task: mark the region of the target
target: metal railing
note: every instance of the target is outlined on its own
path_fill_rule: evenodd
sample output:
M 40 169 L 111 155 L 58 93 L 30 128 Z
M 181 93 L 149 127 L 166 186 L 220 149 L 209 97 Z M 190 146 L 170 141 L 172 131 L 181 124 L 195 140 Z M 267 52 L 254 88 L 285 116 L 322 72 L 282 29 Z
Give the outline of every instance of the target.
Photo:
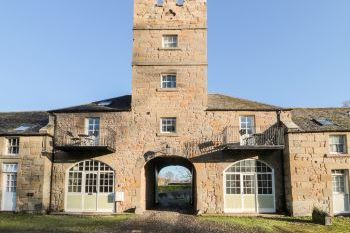
M 256 147 L 257 149 L 260 147 L 265 147 L 284 146 L 284 128 L 276 124 L 271 126 L 257 127 L 251 128 L 247 130 L 243 130 L 238 127 L 234 126 L 228 126 L 220 133 L 211 137 L 207 138 L 198 139 L 188 142 L 184 143 L 184 153 L 189 157 L 194 157 L 203 154 L 210 153 L 221 150 L 225 146 L 229 145 L 233 145 L 237 148 L 250 147 Z
M 55 133 L 55 146 L 58 147 L 108 147 L 115 150 L 116 146 L 116 132 L 110 127 L 100 127 L 99 131 L 95 131 L 94 133 L 87 133 L 86 128 L 82 127 L 73 127 L 69 128 L 57 127 Z
M 279 126 L 276 124 L 269 127 L 257 127 L 251 128 L 247 130 L 243 130 L 238 127 L 232 127 L 230 126 L 225 128 L 223 134 L 223 140 L 224 144 L 238 144 L 238 143 L 242 146 L 275 146 L 284 145 L 284 131 L 283 127 Z

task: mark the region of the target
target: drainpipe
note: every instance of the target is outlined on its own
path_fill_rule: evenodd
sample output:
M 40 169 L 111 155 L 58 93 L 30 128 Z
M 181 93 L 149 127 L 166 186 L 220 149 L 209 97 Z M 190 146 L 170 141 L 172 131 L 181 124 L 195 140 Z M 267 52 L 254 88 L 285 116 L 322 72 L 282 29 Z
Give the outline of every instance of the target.
M 52 202 L 53 180 L 54 165 L 55 159 L 55 145 L 56 135 L 57 119 L 55 114 L 52 114 L 52 115 L 54 118 L 54 136 L 52 140 L 53 140 L 52 157 L 51 166 L 50 183 L 50 190 L 49 207 L 49 214 L 53 211 L 52 208 Z

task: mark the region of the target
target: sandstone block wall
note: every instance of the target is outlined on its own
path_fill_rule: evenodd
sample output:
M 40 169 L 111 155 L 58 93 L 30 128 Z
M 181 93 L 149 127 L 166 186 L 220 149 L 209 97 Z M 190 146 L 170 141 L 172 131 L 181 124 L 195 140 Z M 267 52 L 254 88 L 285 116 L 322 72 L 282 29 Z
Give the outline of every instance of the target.
M 333 214 L 333 201 L 332 178 L 332 170 L 341 169 L 350 170 L 350 154 L 340 155 L 330 153 L 329 138 L 330 135 L 341 135 L 346 134 L 349 140 L 350 133 L 334 133 L 289 133 L 287 137 L 288 144 L 285 151 L 286 175 L 286 197 L 288 210 L 295 216 L 311 215 L 313 207 L 319 207 Z M 348 139 L 348 149 L 350 145 Z
M 125 192 L 125 201 L 119 207 L 119 211 L 132 210 L 136 208 L 145 210 L 145 203 L 146 189 L 151 187 L 146 183 L 144 167 L 148 160 L 146 156 L 149 152 L 154 152 L 156 156 L 164 156 L 160 151 L 164 151 L 165 144 L 170 146 L 169 154 L 164 155 L 187 157 L 183 152 L 183 144 L 189 141 L 201 138 L 208 138 L 220 132 L 228 125 L 238 126 L 240 115 L 254 115 L 257 125 L 273 125 L 276 121 L 276 112 L 216 112 L 206 112 L 196 115 L 192 115 L 184 110 L 175 113 L 180 115 L 178 135 L 159 135 L 159 115 L 149 114 L 146 109 L 142 119 L 141 113 L 129 112 L 103 113 L 63 113 L 57 114 L 57 127 L 63 128 L 85 128 L 85 117 L 100 117 L 101 130 L 108 125 L 116 130 L 116 153 L 102 154 L 93 153 L 89 154 L 56 152 L 55 157 L 53 179 L 53 198 L 52 206 L 55 211 L 64 211 L 64 198 L 66 190 L 66 179 L 67 171 L 77 163 L 89 159 L 94 159 L 104 162 L 112 167 L 116 173 L 116 183 L 115 190 Z M 222 212 L 223 184 L 222 175 L 227 166 L 239 159 L 257 157 L 271 164 L 278 163 L 273 167 L 280 170 L 280 158 L 274 153 L 261 153 L 255 152 L 244 156 L 234 152 L 230 155 L 223 155 L 214 153 L 190 159 L 197 171 L 197 206 L 209 213 Z M 281 184 L 275 189 L 280 190 Z M 213 199 L 213 191 L 216 197 Z M 157 110 L 157 106 L 152 106 Z M 277 185 L 282 182 L 276 182 Z
M 186 0 L 184 6 L 177 6 L 175 0 L 165 0 L 163 7 L 156 7 L 156 0 L 134 0 L 134 28 L 147 28 L 151 29 L 168 28 L 194 28 L 192 27 L 201 28 L 205 28 L 207 25 L 207 5 L 206 0 Z
M 258 159 L 268 164 L 274 169 L 275 177 L 275 203 L 277 212 L 284 212 L 285 208 L 283 173 L 282 153 L 278 151 L 273 152 L 259 151 L 226 151 L 224 152 L 218 152 L 206 155 L 199 156 L 195 158 L 191 159 L 196 169 L 196 180 L 197 184 L 196 188 L 197 194 L 197 209 L 209 214 L 219 214 L 224 213 L 224 188 L 223 184 L 224 180 L 224 171 L 234 163 L 246 159 Z
M 1 170 L 4 163 L 18 163 L 17 184 L 17 211 L 39 212 L 48 211 L 50 195 L 51 154 L 50 147 L 48 153 L 43 152 L 43 146 L 46 142 L 49 146 L 51 138 L 42 136 L 20 136 L 20 144 L 19 155 L 8 155 L 7 150 L 7 137 L 0 137 L 0 158 Z M 2 200 L 3 185 L 4 179 L 3 174 L 0 177 L 0 200 Z

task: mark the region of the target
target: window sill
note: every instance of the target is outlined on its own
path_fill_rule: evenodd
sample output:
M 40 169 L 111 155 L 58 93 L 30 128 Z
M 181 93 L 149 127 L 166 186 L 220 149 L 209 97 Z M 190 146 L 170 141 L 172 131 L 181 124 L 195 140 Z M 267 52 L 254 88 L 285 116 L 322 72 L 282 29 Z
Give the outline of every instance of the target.
M 329 153 L 331 154 L 326 154 L 325 157 L 330 158 L 349 158 L 350 156 L 350 154 L 346 153 L 347 154 L 337 153 Z
M 177 88 L 157 88 L 156 91 L 159 92 L 179 92 L 179 89 Z
M 158 48 L 159 51 L 182 51 L 182 49 L 180 48 Z
M 1 158 L 12 159 L 16 159 L 20 158 L 20 155 L 18 154 L 12 155 L 4 154 L 6 155 L 1 155 Z
M 156 136 L 159 137 L 178 137 L 180 136 L 176 133 L 157 133 Z

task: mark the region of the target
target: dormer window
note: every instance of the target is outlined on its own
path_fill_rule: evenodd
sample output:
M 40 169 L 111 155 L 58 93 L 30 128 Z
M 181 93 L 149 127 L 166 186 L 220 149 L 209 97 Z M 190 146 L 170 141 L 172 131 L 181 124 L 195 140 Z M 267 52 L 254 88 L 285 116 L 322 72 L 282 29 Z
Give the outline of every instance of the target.
M 177 48 L 178 46 L 178 35 L 164 35 L 163 38 L 163 48 L 169 49 L 173 48 Z

